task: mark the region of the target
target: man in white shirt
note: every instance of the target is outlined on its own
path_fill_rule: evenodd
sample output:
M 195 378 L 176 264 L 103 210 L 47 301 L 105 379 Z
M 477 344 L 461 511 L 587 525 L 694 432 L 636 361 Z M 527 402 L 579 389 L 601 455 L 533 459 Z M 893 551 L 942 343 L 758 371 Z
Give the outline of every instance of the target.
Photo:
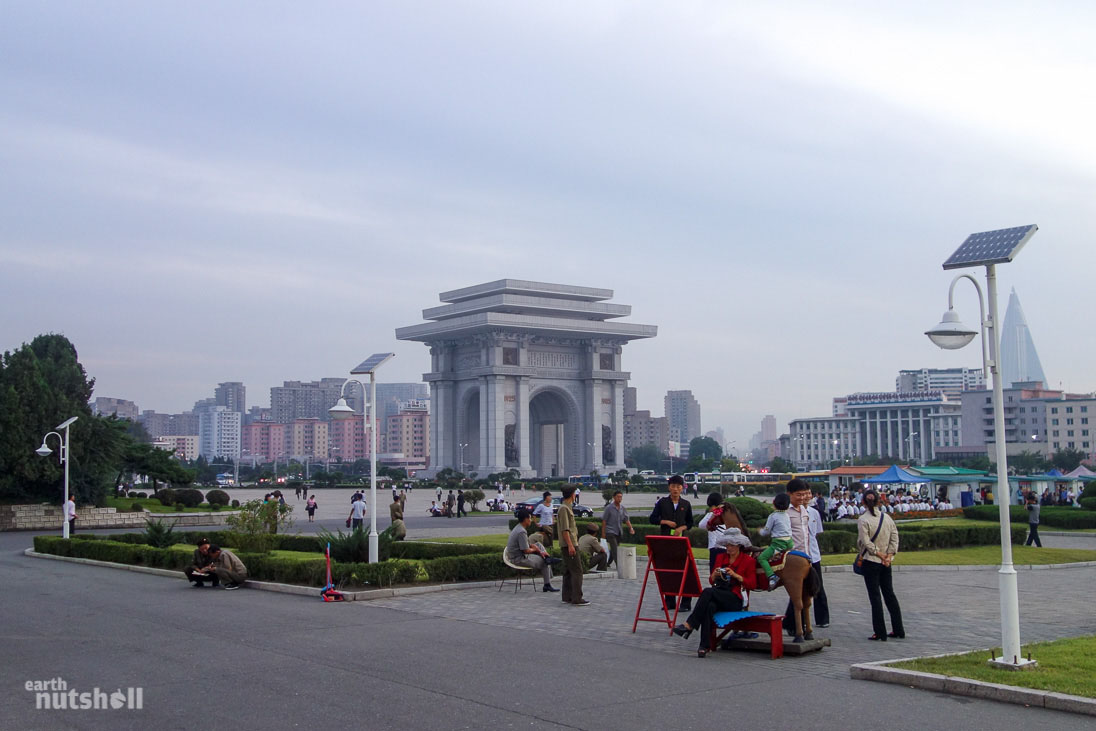
M 366 501 L 362 498 L 352 503 L 349 517 L 351 521 L 351 530 L 362 530 L 363 521 L 367 511 Z
M 554 532 L 554 513 L 552 505 L 552 497 L 550 491 L 544 491 L 542 502 L 536 506 L 532 512 L 532 516 L 535 522 L 545 539 L 544 543 L 548 548 L 552 548 L 552 543 Z
M 75 532 L 76 508 L 73 496 L 70 494 L 67 502 L 65 502 L 63 508 L 64 520 L 68 522 L 70 535 Z

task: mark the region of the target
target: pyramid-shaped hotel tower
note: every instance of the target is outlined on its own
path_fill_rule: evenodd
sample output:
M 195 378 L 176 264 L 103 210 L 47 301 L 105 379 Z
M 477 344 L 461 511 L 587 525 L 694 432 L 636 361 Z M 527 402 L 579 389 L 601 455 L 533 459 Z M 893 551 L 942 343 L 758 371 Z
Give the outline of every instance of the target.
M 1036 381 L 1048 385 L 1021 306 L 1016 292 L 1013 288 L 1010 295 L 1001 333 L 1001 376 L 1005 388 L 1011 388 L 1013 383 Z

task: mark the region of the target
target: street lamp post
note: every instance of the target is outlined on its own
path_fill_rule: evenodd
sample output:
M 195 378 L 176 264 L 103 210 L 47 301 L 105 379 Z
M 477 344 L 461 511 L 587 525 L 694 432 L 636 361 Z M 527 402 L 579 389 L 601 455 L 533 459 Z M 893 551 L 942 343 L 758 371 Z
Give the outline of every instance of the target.
M 1034 667 L 1036 663 L 1021 656 L 1017 576 L 1012 557 L 1010 511 L 1011 501 L 1005 445 L 1005 430 L 1000 355 L 1000 328 L 995 264 L 1010 262 L 1038 228 L 1031 226 L 972 234 L 943 265 L 944 270 L 986 266 L 987 296 L 984 300 L 979 282 L 971 274 L 959 274 L 951 282 L 948 295 L 948 308 L 940 323 L 925 333 L 938 347 L 950 350 L 964 347 L 981 331 L 984 375 L 992 374 L 995 449 L 997 460 L 997 489 L 1002 557 L 999 579 L 1002 643 L 1002 657 L 989 660 L 992 665 L 1015 670 Z M 973 282 L 978 294 L 981 317 L 980 330 L 970 329 L 961 323 L 953 307 L 954 288 L 961 278 Z M 989 317 L 985 317 L 988 300 Z
M 64 469 L 64 480 L 63 511 L 67 506 L 69 499 L 70 469 L 69 471 L 71 445 L 69 428 L 79 417 L 71 417 L 56 427 L 56 431 L 48 432 L 43 438 L 41 446 L 35 452 L 42 457 L 48 457 L 53 451 L 46 443 L 49 436 L 56 436 L 60 442 L 59 459 Z M 63 519 L 63 538 L 70 538 L 70 527 L 68 519 Z M 62 429 L 64 433 L 64 437 L 59 433 Z
M 377 514 L 376 486 L 377 474 L 377 441 L 376 428 L 370 430 L 371 435 L 370 456 L 370 532 L 368 538 L 369 563 L 378 563 L 379 539 L 376 526 Z M 368 404 L 374 420 L 376 409 L 376 382 L 375 375 L 379 367 L 395 356 L 394 352 L 374 354 L 350 371 L 351 375 L 370 375 L 370 392 Z M 334 416 L 345 415 L 347 411 L 354 413 L 341 396 L 336 405 L 328 411 Z M 363 408 L 363 418 L 370 412 Z
M 465 464 L 463 454 L 464 456 L 464 449 L 470 445 L 467 443 L 459 443 L 460 457 L 460 464 L 459 471 L 463 477 Z

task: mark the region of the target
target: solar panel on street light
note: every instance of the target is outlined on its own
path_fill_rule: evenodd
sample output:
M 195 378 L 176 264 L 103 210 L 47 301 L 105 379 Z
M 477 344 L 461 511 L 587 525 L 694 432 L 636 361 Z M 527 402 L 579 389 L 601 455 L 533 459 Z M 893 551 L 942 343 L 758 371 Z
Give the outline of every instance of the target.
M 396 355 L 393 353 L 378 353 L 372 355 L 367 359 L 350 371 L 351 375 L 372 374 L 382 365 Z
M 1038 229 L 1037 225 L 1030 225 L 971 234 L 963 243 L 943 264 L 944 270 L 1010 262 L 1024 245 Z

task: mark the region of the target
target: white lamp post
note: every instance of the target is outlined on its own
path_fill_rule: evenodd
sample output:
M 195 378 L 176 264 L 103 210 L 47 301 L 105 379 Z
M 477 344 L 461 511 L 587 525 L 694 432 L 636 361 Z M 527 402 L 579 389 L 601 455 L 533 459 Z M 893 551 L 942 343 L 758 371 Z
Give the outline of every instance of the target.
M 371 480 L 369 509 L 370 513 L 370 532 L 368 537 L 369 563 L 378 563 L 379 539 L 376 527 L 377 505 L 376 497 L 377 445 L 376 428 L 370 430 L 371 435 L 370 466 Z M 379 353 L 373 355 L 351 370 L 351 375 L 361 375 L 368 374 L 370 378 L 370 392 L 368 404 L 375 420 L 376 394 L 376 385 L 375 374 L 377 369 L 395 355 L 394 353 Z M 334 416 L 344 415 L 348 410 L 352 414 L 352 409 L 346 404 L 345 399 L 340 397 L 339 402 L 328 411 Z M 363 407 L 363 417 L 368 413 Z
M 997 460 L 997 498 L 999 506 L 1002 559 L 999 571 L 999 584 L 1002 642 L 1002 657 L 990 661 L 991 665 L 1011 669 L 1021 669 L 1034 666 L 1035 662 L 1021 657 L 1017 576 L 1012 557 L 1010 513 L 1011 500 L 1005 446 L 1005 430 L 1000 357 L 1000 333 L 995 264 L 1010 262 L 1036 230 L 1036 225 L 972 234 L 943 265 L 944 270 L 984 265 L 986 270 L 989 316 L 987 320 L 982 288 L 971 274 L 960 274 L 953 279 L 949 288 L 948 307 L 940 323 L 925 333 L 938 347 L 950 350 L 965 347 L 980 331 L 963 326 L 953 308 L 954 287 L 960 279 L 967 279 L 974 284 L 979 296 L 984 375 L 992 374 L 995 449 Z
M 464 461 L 464 449 L 470 445 L 467 443 L 459 443 L 460 457 L 460 466 L 459 471 L 463 477 L 465 464 Z
M 60 442 L 59 459 L 64 468 L 64 487 L 63 512 L 69 501 L 69 485 L 70 441 L 69 428 L 79 417 L 71 417 L 56 427 L 57 431 L 51 431 L 44 436 L 41 446 L 35 452 L 42 457 L 48 457 L 53 451 L 46 443 L 49 436 L 56 436 Z M 63 519 L 63 538 L 70 538 L 70 527 L 68 519 Z M 59 433 L 60 429 L 64 431 L 64 437 Z

